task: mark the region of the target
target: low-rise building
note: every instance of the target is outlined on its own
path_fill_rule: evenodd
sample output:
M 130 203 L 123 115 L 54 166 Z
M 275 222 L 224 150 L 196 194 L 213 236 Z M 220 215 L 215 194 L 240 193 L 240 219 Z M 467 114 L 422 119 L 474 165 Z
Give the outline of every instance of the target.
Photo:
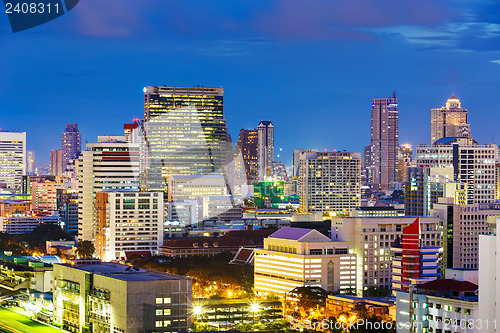
M 53 212 L 49 215 L 45 214 L 13 214 L 7 217 L 0 217 L 0 231 L 11 234 L 20 234 L 27 233 L 32 231 L 41 224 L 45 224 L 60 225 L 60 218 L 57 212 Z
M 376 297 L 366 298 L 349 295 L 328 295 L 326 302 L 326 317 L 332 317 L 339 318 L 341 315 L 356 316 L 361 312 L 365 312 L 367 316 L 375 316 L 380 319 L 394 319 L 390 317 L 391 309 L 395 307 L 395 303 L 384 297 Z
M 257 294 L 271 294 L 284 297 L 295 288 L 305 286 L 320 287 L 328 291 L 338 291 L 345 293 L 354 290 L 356 286 L 356 256 L 349 253 L 348 242 L 332 241 L 327 237 L 314 229 L 284 227 L 264 239 L 264 249 L 255 249 L 254 264 L 254 289 Z
M 24 289 L 35 290 L 41 292 L 52 292 L 52 264 L 42 262 L 42 261 L 35 258 L 12 256 L 7 256 L 0 253 L 0 289 L 6 290 L 10 292 L 17 292 Z
M 181 276 L 142 269 L 116 263 L 95 261 L 93 264 L 74 266 L 63 264 L 54 265 L 54 322 L 72 332 L 125 332 L 129 333 L 154 332 L 187 332 L 190 325 L 189 305 L 191 305 L 192 293 L 191 279 Z
M 417 285 L 414 292 L 404 291 L 396 291 L 396 310 L 397 308 L 396 321 L 398 324 L 397 333 L 416 332 L 458 332 L 462 333 L 477 332 L 485 332 L 478 329 L 479 324 L 478 309 L 478 298 L 476 294 L 478 286 L 470 282 L 445 279 L 440 279 Z M 414 331 L 410 330 L 410 326 L 417 330 Z

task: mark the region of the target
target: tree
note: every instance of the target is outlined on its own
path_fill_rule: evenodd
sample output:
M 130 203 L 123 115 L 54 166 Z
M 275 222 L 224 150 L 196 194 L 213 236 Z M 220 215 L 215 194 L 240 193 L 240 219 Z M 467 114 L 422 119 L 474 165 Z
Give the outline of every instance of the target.
M 91 258 L 95 252 L 95 248 L 91 241 L 87 241 L 89 240 L 85 240 L 83 241 L 79 241 L 76 247 L 75 254 L 80 258 Z
M 290 292 L 291 296 L 298 299 L 298 306 L 303 308 L 304 310 L 313 309 L 317 307 L 324 307 L 326 302 L 327 292 L 323 289 L 319 287 L 297 287 Z

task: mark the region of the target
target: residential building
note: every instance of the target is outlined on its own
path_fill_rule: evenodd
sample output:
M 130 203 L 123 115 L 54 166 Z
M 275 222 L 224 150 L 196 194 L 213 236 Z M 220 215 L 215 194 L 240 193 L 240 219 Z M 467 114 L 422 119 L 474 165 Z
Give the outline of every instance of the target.
M 468 123 L 468 114 L 467 110 L 462 108 L 460 100 L 454 96 L 451 96 L 447 101 L 445 107 L 431 109 L 431 144 L 444 137 L 471 137 L 470 126 Z
M 6 199 L 0 201 L 0 217 L 7 217 L 14 214 L 28 214 L 32 210 L 31 208 L 32 204 L 31 200 L 21 199 Z
M 57 210 L 57 189 L 64 189 L 64 185 L 59 179 L 55 181 L 46 180 L 42 182 L 31 182 L 32 204 L 32 209 L 38 211 L 44 211 L 48 212 Z
M 54 322 L 66 330 L 73 332 L 129 332 L 133 333 L 148 332 L 187 332 L 190 325 L 189 305 L 191 305 L 192 293 L 191 279 L 181 276 L 137 268 L 132 266 L 109 262 L 94 261 L 89 264 L 71 266 L 67 264 L 56 264 L 53 271 L 54 285 Z
M 361 168 L 360 170 L 361 157 L 361 153 L 337 152 L 314 152 L 310 153 L 300 153 L 300 160 L 299 192 L 300 202 L 300 208 L 302 212 L 321 212 L 328 216 L 337 216 L 348 215 L 351 210 L 361 205 Z
M 433 145 L 429 146 L 422 145 L 417 148 L 416 159 L 416 165 L 419 167 L 439 168 L 448 167 L 453 167 L 453 181 L 466 184 L 467 198 L 468 204 L 493 202 L 495 197 L 495 159 L 497 155 L 498 146 L 492 144 L 488 145 L 478 145 L 472 138 L 450 137 L 446 137 L 435 141 Z
M 361 296 L 368 291 L 368 288 L 383 288 L 390 289 L 392 286 L 391 247 L 398 237 L 401 238 L 404 228 L 414 222 L 417 217 L 409 217 L 336 217 L 332 218 L 332 240 L 337 241 L 345 241 L 353 252 L 357 257 L 357 295 Z M 441 232 L 439 226 L 439 222 L 438 218 L 422 217 L 420 219 L 423 246 L 436 247 L 441 247 Z
M 204 175 L 221 172 L 221 168 L 225 165 L 230 141 L 223 109 L 223 88 L 185 87 L 147 86 L 144 90 L 144 119 L 142 126 L 145 140 L 141 154 L 142 165 L 141 182 L 142 188 L 149 190 L 166 190 L 171 175 Z
M 0 130 L 0 187 L 3 187 L 15 193 L 21 193 L 22 178 L 26 173 L 26 132 L 8 132 Z
M 97 257 L 104 261 L 116 260 L 129 257 L 135 253 L 158 255 L 160 247 L 163 243 L 164 208 L 162 192 L 143 192 L 131 190 L 102 190 L 96 193 L 94 209 L 94 241 Z
M 478 329 L 480 325 L 485 326 L 484 320 L 478 316 L 478 298 L 475 294 L 478 288 L 478 285 L 465 281 L 461 281 L 445 279 L 440 279 L 424 283 L 416 286 L 414 292 L 402 291 L 396 291 L 396 322 L 401 324 L 397 326 L 397 332 L 405 333 L 416 332 L 458 332 L 462 333 L 481 332 L 486 331 Z
M 56 150 L 52 150 L 50 154 L 50 169 L 51 175 L 58 177 L 62 177 L 65 168 L 64 163 L 63 155 L 63 151 L 62 149 L 58 149 Z
M 264 249 L 254 249 L 254 291 L 258 294 L 270 294 L 285 298 L 290 291 L 297 287 L 309 286 L 322 288 L 329 292 L 334 291 L 345 293 L 356 289 L 356 255 L 350 254 L 347 242 L 332 241 L 327 237 L 314 229 L 283 227 L 264 239 Z
M 59 212 L 60 219 L 61 221 L 61 225 L 66 232 L 74 235 L 78 235 L 79 212 L 78 207 L 78 200 L 79 196 L 78 191 L 73 190 L 61 189 L 57 189 L 56 194 L 57 209 Z
M 95 193 L 102 190 L 113 189 L 120 189 L 139 190 L 139 145 L 125 142 L 125 138 L 121 136 L 115 137 L 100 136 L 97 143 L 88 143 L 85 151 L 83 151 L 77 163 L 78 186 L 79 196 L 78 207 L 79 219 L 78 236 L 80 240 L 88 240 L 92 241 L 94 238 L 94 211 Z
M 479 235 L 484 235 L 491 234 L 493 231 L 488 222 L 488 216 L 500 216 L 500 204 L 496 203 L 462 205 L 454 203 L 452 199 L 447 199 L 441 198 L 438 202 L 434 204 L 431 210 L 431 215 L 439 218 L 443 233 L 443 246 L 444 250 L 443 259 L 443 264 L 445 268 L 478 268 L 479 262 L 478 254 L 479 252 Z
M 23 290 L 29 290 L 43 292 L 53 292 L 52 277 L 52 265 L 44 262 L 34 257 L 25 257 L 6 255 L 2 253 L 0 255 L 0 288 L 2 288 L 2 292 L 8 294 L 16 294 Z M 50 257 L 52 258 L 60 262 L 60 258 L 56 257 Z
M 245 171 L 247 178 L 247 183 L 252 184 L 258 180 L 258 131 L 255 129 L 241 129 L 239 134 L 239 138 L 236 145 L 240 150 L 244 161 L 245 167 Z
M 444 272 L 444 278 L 446 279 L 450 279 L 462 281 L 467 281 L 476 284 L 478 284 L 479 280 L 479 273 L 478 269 L 464 268 L 446 268 Z
M 81 144 L 81 135 L 78 129 L 77 124 L 66 124 L 66 128 L 62 135 L 62 162 L 63 172 L 66 168 L 66 167 L 70 160 L 74 160 L 78 159 L 82 149 Z
M 168 194 L 168 202 L 182 202 L 188 200 L 196 200 L 198 196 L 219 196 L 228 195 L 228 188 L 222 174 L 213 174 L 209 175 L 170 175 L 168 182 L 169 189 Z
M 267 180 L 267 178 L 270 174 L 269 167 L 270 163 L 274 161 L 274 126 L 270 120 L 266 121 L 261 120 L 257 127 L 258 135 L 258 180 L 261 181 Z
M 479 313 L 478 317 L 482 320 L 483 324 L 488 324 L 481 332 L 486 332 L 491 333 L 500 332 L 500 326 L 498 322 L 500 315 L 500 289 L 498 281 L 500 280 L 500 238 L 498 235 L 479 235 Z M 495 218 L 497 224 L 500 223 L 500 218 Z
M 422 245 L 427 241 L 422 237 L 421 226 L 418 216 L 413 223 L 403 228 L 401 237 L 398 236 L 391 247 L 392 263 L 392 286 L 393 296 L 397 290 L 408 290 L 413 285 L 428 282 L 440 278 L 442 274 L 442 247 L 438 246 L 428 246 Z
M 390 317 L 391 309 L 395 307 L 395 304 L 384 297 L 360 297 L 349 295 L 328 295 L 326 301 L 325 312 L 326 316 L 338 318 L 343 315 L 347 315 L 349 318 L 356 317 L 356 318 L 362 308 L 366 312 L 368 316 L 374 316 L 381 320 L 386 320 Z
M 398 111 L 398 101 L 394 92 L 390 98 L 378 98 L 372 100 L 371 119 L 371 156 L 373 181 L 372 186 L 374 190 L 381 191 L 387 190 L 391 182 L 397 181 L 398 159 L 398 150 L 399 146 L 398 131 L 399 116 Z
M 52 215 L 42 214 L 12 214 L 6 217 L 0 217 L 0 232 L 11 234 L 20 234 L 27 233 L 33 231 L 37 227 L 42 224 L 60 225 L 60 220 L 59 216 L 56 211 L 50 214 Z

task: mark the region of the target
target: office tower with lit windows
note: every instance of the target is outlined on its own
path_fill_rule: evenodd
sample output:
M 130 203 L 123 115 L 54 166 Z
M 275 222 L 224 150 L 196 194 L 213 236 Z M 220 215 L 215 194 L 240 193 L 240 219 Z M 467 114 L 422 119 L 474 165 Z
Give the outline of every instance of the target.
M 247 183 L 252 184 L 258 181 L 258 131 L 254 129 L 241 129 L 239 134 L 239 138 L 237 142 L 237 146 L 240 150 L 242 155 L 245 166 L 245 170 L 247 178 Z
M 406 145 L 401 145 L 398 150 L 398 172 L 397 181 L 403 184 L 406 180 L 406 169 L 410 166 L 413 159 L 412 158 L 412 146 L 408 144 L 404 144 Z
M 52 150 L 50 154 L 50 169 L 51 175 L 60 177 L 63 176 L 64 167 L 63 166 L 64 161 L 63 160 L 63 151 L 62 149 L 58 149 L 56 150 Z
M 373 176 L 372 185 L 373 190 L 382 191 L 387 190 L 391 182 L 397 181 L 398 157 L 398 150 L 399 146 L 398 135 L 398 101 L 395 93 L 389 98 L 381 98 L 373 99 L 371 113 L 371 159 Z
M 438 139 L 432 146 L 421 145 L 417 147 L 416 156 L 416 164 L 418 167 L 431 168 L 438 168 L 449 167 L 453 168 L 453 181 L 465 184 L 465 189 L 467 192 L 467 204 L 482 203 L 489 203 L 495 201 L 495 160 L 498 155 L 498 146 L 493 144 L 485 145 L 480 145 L 471 138 L 456 137 Z
M 0 130 L 0 187 L 4 187 L 13 192 L 20 192 L 22 185 L 22 178 L 26 171 L 26 132 L 8 132 Z
M 78 236 L 80 240 L 93 240 L 95 228 L 94 223 L 94 209 L 95 193 L 102 190 L 115 189 L 139 190 L 139 145 L 127 143 L 124 136 L 98 136 L 98 143 L 89 143 L 78 159 L 76 168 L 77 170 L 79 198 L 78 206 L 79 212 L 79 225 Z
M 361 204 L 361 171 L 360 167 L 361 161 L 361 153 L 339 152 L 302 152 L 300 156 L 299 186 L 300 208 L 302 212 L 321 212 L 325 215 L 330 216 L 338 216 L 347 215 L 355 208 Z
M 274 126 L 269 119 L 269 121 L 261 121 L 257 127 L 258 135 L 258 180 L 261 181 L 266 180 L 266 177 L 269 176 L 269 167 L 270 163 L 274 161 Z
M 62 135 L 62 155 L 63 163 L 62 161 L 63 169 L 63 173 L 66 167 L 70 160 L 74 160 L 77 159 L 81 151 L 81 135 L 77 127 L 77 124 L 66 124 L 66 128 Z
M 462 109 L 460 100 L 454 96 L 452 96 L 447 101 L 445 107 L 431 109 L 431 144 L 440 139 L 446 137 L 471 137 L 470 125 L 468 123 L 468 114 L 467 109 Z
M 144 90 L 144 119 L 142 126 L 145 141 L 141 150 L 142 169 L 141 178 L 141 188 L 154 191 L 158 190 L 162 191 L 166 190 L 170 175 L 202 175 L 222 172 L 230 146 L 230 139 L 224 117 L 223 100 L 223 88 L 148 86 L 146 86 Z

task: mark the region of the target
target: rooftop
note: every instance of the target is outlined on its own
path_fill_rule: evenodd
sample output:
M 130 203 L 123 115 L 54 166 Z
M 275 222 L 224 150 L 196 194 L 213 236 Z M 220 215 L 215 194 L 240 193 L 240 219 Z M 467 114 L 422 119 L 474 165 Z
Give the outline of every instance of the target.
M 145 281 L 168 280 L 179 280 L 188 279 L 186 277 L 160 272 L 143 269 L 135 267 L 112 262 L 102 262 L 104 263 L 96 264 L 82 265 L 73 268 L 93 273 L 94 274 L 105 276 L 116 279 L 126 281 Z

